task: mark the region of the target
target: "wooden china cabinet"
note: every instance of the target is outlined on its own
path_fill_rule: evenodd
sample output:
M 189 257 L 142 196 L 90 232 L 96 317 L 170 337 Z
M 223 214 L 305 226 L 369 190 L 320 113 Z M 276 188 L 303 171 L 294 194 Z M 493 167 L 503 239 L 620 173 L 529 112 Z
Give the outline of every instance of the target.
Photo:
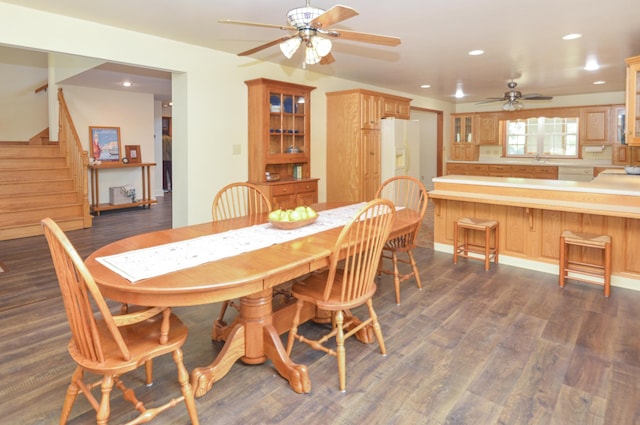
M 269 197 L 273 208 L 294 208 L 300 205 L 308 205 L 318 201 L 318 178 L 310 178 L 310 94 L 314 87 L 260 78 L 244 82 L 248 87 L 248 154 L 249 182 L 255 184 Z M 268 181 L 267 175 L 280 177 L 277 181 Z
M 477 161 L 479 158 L 479 146 L 475 143 L 474 136 L 474 114 L 451 114 L 451 137 L 450 148 L 451 146 L 450 157 L 451 160 L 469 161 Z

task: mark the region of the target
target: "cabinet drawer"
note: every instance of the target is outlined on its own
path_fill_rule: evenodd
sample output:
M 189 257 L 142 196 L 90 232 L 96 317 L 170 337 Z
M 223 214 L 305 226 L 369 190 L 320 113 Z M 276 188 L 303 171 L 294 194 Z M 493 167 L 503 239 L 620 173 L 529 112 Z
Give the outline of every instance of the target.
M 317 181 L 305 181 L 279 185 L 274 185 L 272 188 L 272 195 L 277 196 L 309 192 L 317 192 Z

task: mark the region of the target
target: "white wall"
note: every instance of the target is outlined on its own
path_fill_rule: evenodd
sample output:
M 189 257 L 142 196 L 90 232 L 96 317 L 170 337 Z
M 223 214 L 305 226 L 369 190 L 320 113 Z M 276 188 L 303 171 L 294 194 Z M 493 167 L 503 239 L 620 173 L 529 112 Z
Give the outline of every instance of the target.
M 154 130 L 154 102 L 152 94 L 137 93 L 62 85 L 65 100 L 69 109 L 82 144 L 88 151 L 90 142 L 89 131 L 89 126 L 119 127 L 121 140 L 121 157 L 125 152 L 125 145 L 140 145 L 141 162 L 156 162 Z M 109 198 L 109 187 L 121 186 L 125 184 L 133 184 L 136 188 L 136 194 L 142 195 L 141 171 L 139 167 L 123 170 L 102 170 L 99 175 L 100 187 L 99 198 L 101 203 L 108 202 Z M 153 188 L 158 186 L 155 170 L 150 179 Z
M 39 58 L 14 49 L 10 49 L 0 46 L 0 61 L 2 65 L 0 69 L 0 114 L 0 142 L 7 141 L 27 141 L 32 137 L 48 127 L 48 109 L 47 105 L 48 99 L 47 92 L 43 91 L 35 93 L 36 89 L 47 83 L 48 75 L 48 68 L 46 56 Z

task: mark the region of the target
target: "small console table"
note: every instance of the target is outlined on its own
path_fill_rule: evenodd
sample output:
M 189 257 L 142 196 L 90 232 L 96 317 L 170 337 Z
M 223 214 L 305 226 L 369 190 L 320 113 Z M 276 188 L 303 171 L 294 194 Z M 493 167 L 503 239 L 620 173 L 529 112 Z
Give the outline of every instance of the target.
M 92 212 L 99 216 L 101 211 L 125 208 L 129 208 L 139 206 L 149 206 L 158 202 L 151 199 L 150 174 L 151 167 L 157 165 L 154 163 L 132 163 L 124 164 L 117 161 L 112 163 L 103 163 L 99 165 L 89 165 L 91 185 L 91 203 L 90 207 Z M 99 172 L 102 170 L 108 170 L 134 168 L 137 167 L 141 168 L 142 176 L 142 198 L 135 202 L 113 205 L 109 203 L 100 203 L 99 198 Z

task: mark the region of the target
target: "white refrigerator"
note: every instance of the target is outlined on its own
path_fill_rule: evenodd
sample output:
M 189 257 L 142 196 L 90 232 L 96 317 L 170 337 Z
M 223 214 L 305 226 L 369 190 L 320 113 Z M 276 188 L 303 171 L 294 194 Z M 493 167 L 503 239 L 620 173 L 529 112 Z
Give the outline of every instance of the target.
M 416 120 L 406 120 L 394 118 L 384 118 L 381 123 L 381 183 L 391 177 L 399 175 L 408 175 L 422 181 L 420 173 L 420 123 Z

